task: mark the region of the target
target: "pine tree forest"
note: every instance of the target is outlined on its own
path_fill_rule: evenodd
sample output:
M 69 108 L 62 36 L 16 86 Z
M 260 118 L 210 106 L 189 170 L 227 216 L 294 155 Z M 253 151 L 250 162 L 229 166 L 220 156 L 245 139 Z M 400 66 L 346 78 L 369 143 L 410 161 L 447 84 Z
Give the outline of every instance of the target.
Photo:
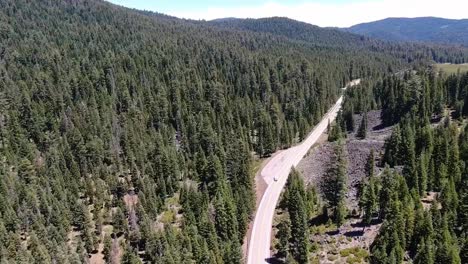
M 376 164 L 376 154 L 372 150 L 365 164 L 366 174 L 360 186 L 359 202 L 361 221 L 364 226 L 369 226 L 372 221 L 382 223 L 379 233 L 370 247 L 370 254 L 365 262 L 383 264 L 412 262 L 421 264 L 466 263 L 468 259 L 467 207 L 468 157 L 468 127 L 466 123 L 468 97 L 468 73 L 461 73 L 448 75 L 430 68 L 424 68 L 419 71 L 408 71 L 395 75 L 390 75 L 347 91 L 346 101 L 335 125 L 330 125 L 329 141 L 335 142 L 335 156 L 324 183 L 321 187 L 322 195 L 317 196 L 317 191 L 313 190 L 311 203 L 315 205 L 313 213 L 308 215 L 306 222 L 312 223 L 315 219 L 322 218 L 340 227 L 346 217 L 353 217 L 343 204 L 346 185 L 346 160 L 343 160 L 343 143 L 346 139 L 348 130 L 355 130 L 358 138 L 365 138 L 367 111 L 374 109 L 382 109 L 381 116 L 383 123 L 388 126 L 394 126 L 392 134 L 386 141 L 380 163 Z M 305 212 L 309 201 L 306 194 L 311 187 L 305 184 L 296 171 L 291 174 L 280 208 L 288 212 L 289 220 L 281 222 L 277 228 L 277 257 L 288 263 L 310 263 L 311 259 L 301 259 L 296 256 L 296 244 L 294 239 L 293 226 L 298 224 L 294 214 L 294 207 L 303 204 Z M 302 244 L 308 254 L 317 250 L 317 245 L 315 239 L 308 239 Z M 301 201 L 291 201 L 291 191 L 302 193 Z M 365 118 L 357 125 L 353 117 L 355 113 L 360 113 Z M 384 168 L 377 176 L 375 170 L 376 165 Z M 299 233 L 310 237 L 307 230 Z
M 386 144 L 382 162 L 387 167 L 382 175 L 369 173 L 360 202 L 368 222 L 377 217 L 383 221 L 381 232 L 371 248 L 370 263 L 401 263 L 410 259 L 417 263 L 468 263 L 468 125 L 468 74 L 446 75 L 431 69 L 429 63 L 467 60 L 467 49 L 419 44 L 401 44 L 374 40 L 330 29 L 304 34 L 304 25 L 296 25 L 295 32 L 303 32 L 299 39 L 286 32 L 294 22 L 282 19 L 250 24 L 212 23 L 179 19 L 156 13 L 128 9 L 98 0 L 0 0 L 0 263 L 86 263 L 101 254 L 106 263 L 198 263 L 215 264 L 244 262 L 243 244 L 256 205 L 253 163 L 301 141 L 342 94 L 342 88 L 352 79 L 363 78 L 362 84 L 345 92 L 345 102 L 336 125 L 331 125 L 330 140 L 336 141 L 335 166 L 329 170 L 330 180 L 324 202 L 315 189 L 306 185 L 297 171 L 291 173 L 281 204 L 291 218 L 280 225 L 279 255 L 292 263 L 307 263 L 314 244 L 309 239 L 309 219 L 324 212 L 338 227 L 349 213 L 344 202 L 346 191 L 346 162 L 343 156 L 347 131 L 357 129 L 360 138 L 366 138 L 367 118 L 356 124 L 352 115 L 382 108 L 382 120 L 396 127 Z M 431 192 L 436 196 L 430 208 L 424 208 L 419 201 Z M 375 166 L 371 157 L 368 166 Z

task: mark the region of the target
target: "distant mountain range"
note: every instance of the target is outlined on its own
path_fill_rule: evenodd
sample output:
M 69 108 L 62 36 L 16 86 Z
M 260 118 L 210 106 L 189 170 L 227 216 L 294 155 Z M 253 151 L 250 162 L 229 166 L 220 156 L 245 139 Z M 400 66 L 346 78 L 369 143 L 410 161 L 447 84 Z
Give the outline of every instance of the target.
M 374 38 L 395 41 L 407 41 L 428 42 L 444 44 L 451 44 L 467 46 L 468 48 L 468 19 L 457 20 L 432 17 L 421 17 L 417 18 L 389 18 L 373 22 L 358 24 L 348 28 L 344 28 L 343 30 L 356 34 L 368 36 Z
M 213 26 L 220 28 L 235 30 L 250 31 L 258 33 L 270 34 L 284 37 L 292 40 L 303 41 L 316 45 L 323 46 L 343 46 L 352 47 L 369 45 L 370 42 L 368 38 L 360 36 L 334 28 L 324 28 L 284 17 L 273 17 L 269 18 L 251 19 L 227 18 L 223 18 L 210 21 L 208 23 Z
M 362 33 L 354 33 L 351 29 L 329 28 L 325 28 L 283 17 L 275 17 L 255 19 L 243 19 L 228 17 L 230 18 L 222 18 L 209 21 L 200 21 L 186 20 L 186 22 L 201 25 L 208 25 L 213 27 L 213 29 L 222 29 L 230 31 L 243 32 L 249 31 L 267 38 L 278 37 L 284 41 L 289 42 L 291 41 L 300 45 L 322 49 L 334 49 L 351 51 L 382 52 L 387 54 L 392 53 L 393 55 L 407 57 L 403 54 L 409 54 L 418 49 L 418 53 L 427 55 L 437 62 L 448 62 L 459 63 L 467 61 L 455 59 L 454 54 L 459 58 L 466 56 L 468 49 L 468 45 L 463 46 L 459 44 L 453 45 L 448 48 L 441 44 L 450 44 L 461 43 L 458 41 L 450 41 L 447 37 L 447 42 L 437 41 L 420 41 L 428 43 L 409 43 L 394 41 L 388 41 L 388 38 L 372 36 L 367 36 Z M 409 57 L 410 62 L 415 58 Z M 464 35 L 468 35 L 468 31 L 465 31 Z

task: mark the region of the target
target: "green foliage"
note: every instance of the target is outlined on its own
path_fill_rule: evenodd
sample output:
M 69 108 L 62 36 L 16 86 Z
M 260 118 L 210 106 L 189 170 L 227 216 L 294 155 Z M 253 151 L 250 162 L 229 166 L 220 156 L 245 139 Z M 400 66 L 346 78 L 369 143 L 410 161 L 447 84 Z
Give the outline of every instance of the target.
M 357 137 L 361 139 L 365 139 L 367 135 L 367 112 L 364 112 L 360 125 L 357 132 Z
M 309 237 L 307 219 L 307 211 L 305 203 L 305 192 L 303 180 L 297 171 L 294 168 L 288 179 L 288 210 L 291 221 L 291 248 L 290 246 L 291 254 L 298 263 L 308 263 L 309 249 Z
M 107 234 L 104 238 L 104 243 L 103 252 L 104 258 L 106 261 L 110 261 L 110 255 L 112 248 L 112 240 L 110 236 L 108 235 Z
M 344 138 L 346 134 L 343 127 L 345 123 L 343 119 L 343 112 L 341 109 L 338 113 L 335 124 L 328 124 L 328 141 L 330 142 L 334 142 L 340 140 Z
M 378 237 L 371 248 L 371 263 L 400 263 L 402 259 L 402 252 L 406 251 L 415 263 L 462 263 L 464 240 L 457 237 L 464 237 L 464 213 L 459 213 L 466 205 L 466 201 L 459 199 L 464 196 L 463 186 L 466 182 L 462 175 L 466 175 L 460 162 L 465 148 L 463 129 L 446 117 L 436 126 L 430 125 L 428 117 L 440 113 L 440 103 L 445 102 L 449 107 L 454 105 L 450 96 L 442 97 L 450 93 L 452 82 L 458 78 L 464 78 L 460 75 L 449 77 L 442 76 L 436 77 L 422 73 L 416 75 L 408 74 L 386 89 L 393 89 L 394 94 L 401 94 L 404 105 L 394 109 L 384 108 L 382 117 L 399 121 L 385 145 L 384 161 L 392 167 L 401 166 L 404 178 L 387 167 L 383 173 L 379 196 L 379 215 L 384 221 Z M 426 191 L 439 192 L 430 206 L 430 210 L 424 210 L 419 197 L 426 197 Z M 383 107 L 391 107 L 393 103 L 389 101 Z M 405 104 L 410 107 L 405 111 L 401 111 Z M 363 199 L 363 206 L 368 200 Z
M 361 210 L 363 214 L 363 222 L 369 225 L 377 209 L 378 197 L 380 188 L 378 179 L 375 178 L 375 156 L 374 151 L 372 148 L 367 160 L 366 166 L 365 166 L 367 177 L 363 179 L 360 185 L 359 196 L 359 205 Z
M 1 254 L 10 262 L 86 263 L 89 254 L 96 251 L 104 223 L 111 223 L 116 234 L 129 243 L 123 249 L 122 263 L 138 263 L 137 252 L 146 251 L 145 260 L 154 263 L 240 263 L 241 247 L 255 204 L 251 166 L 251 155 L 267 156 L 302 139 L 341 94 L 340 87 L 355 77 L 374 79 L 431 58 L 436 54 L 454 55 L 450 51 L 419 45 L 385 44 L 326 29 L 320 30 L 322 36 L 314 42 L 297 41 L 283 30 L 266 34 L 245 29 L 229 30 L 200 21 L 186 21 L 158 14 L 126 9 L 97 0 L 51 1 L 4 0 L 0 5 L 0 225 Z M 302 263 L 307 261 L 307 219 L 318 209 L 314 192 L 301 191 L 290 194 L 298 208 L 291 207 L 291 233 L 304 235 L 292 242 L 295 259 Z M 162 228 L 157 219 L 165 209 L 165 199 L 179 195 L 181 208 L 171 208 L 177 221 L 167 221 Z M 446 96 L 458 105 L 465 99 L 464 87 L 453 86 L 448 93 L 439 93 L 439 109 Z M 120 246 L 105 239 L 106 258 L 112 258 Z M 366 97 L 366 101 L 352 103 L 354 111 L 363 111 L 364 104 L 371 108 L 374 103 Z M 428 175 L 428 182 L 444 182 L 443 170 L 436 176 Z M 459 174 L 450 167 L 465 159 L 450 160 L 448 173 Z M 19 247 L 20 235 L 30 235 L 24 247 Z M 66 238 L 73 230 L 81 234 L 69 243 Z M 438 151 L 453 141 L 434 143 Z M 445 159 L 455 151 L 430 160 Z M 313 32 L 315 27 L 306 26 L 304 30 Z M 451 209 L 451 222 L 457 212 Z M 346 130 L 340 120 L 340 131 Z M 467 151 L 460 147 L 460 156 Z
M 123 253 L 121 261 L 122 264 L 140 264 L 142 263 L 137 254 L 128 246 L 126 246 Z M 167 262 L 165 263 L 169 263 L 171 262 Z
M 460 64 L 442 63 L 438 63 L 433 66 L 438 70 L 436 71 L 442 71 L 449 74 L 455 74 L 459 72 L 467 72 L 468 70 L 468 65 L 466 64 Z
M 361 262 L 366 260 L 369 255 L 367 251 L 367 250 L 357 247 L 354 247 L 350 248 L 344 249 L 340 251 L 340 256 L 344 258 L 347 258 L 347 263 L 361 263 Z
M 280 203 L 284 206 L 288 213 L 289 219 L 281 221 L 278 226 L 279 230 L 277 234 L 278 243 L 277 244 L 277 256 L 280 258 L 285 258 L 287 262 L 294 260 L 295 263 L 309 263 L 309 257 L 310 246 L 309 237 L 309 230 L 308 221 L 312 215 L 316 214 L 316 210 L 318 209 L 318 202 L 315 190 L 311 187 L 306 188 L 302 177 L 298 171 L 293 168 L 289 176 L 282 202 Z
M 343 223 L 347 213 L 345 212 L 347 211 L 345 203 L 346 185 L 347 178 L 346 169 L 346 159 L 344 155 L 344 150 L 343 143 L 339 142 L 335 147 L 334 159 L 331 164 L 331 166 L 328 171 L 326 179 L 323 183 L 321 188 L 323 192 L 324 196 L 327 201 L 328 207 L 332 209 L 333 213 L 333 222 L 339 226 Z
M 288 255 L 290 248 L 290 246 L 291 232 L 290 222 L 287 220 L 282 220 L 278 225 L 278 232 L 276 236 L 278 240 L 278 242 L 276 246 L 277 252 L 277 256 L 280 258 L 286 258 Z
M 127 229 L 128 222 L 127 218 L 122 210 L 123 209 L 117 208 L 116 209 L 114 213 L 113 218 L 114 233 L 118 234 L 121 233 L 125 233 Z

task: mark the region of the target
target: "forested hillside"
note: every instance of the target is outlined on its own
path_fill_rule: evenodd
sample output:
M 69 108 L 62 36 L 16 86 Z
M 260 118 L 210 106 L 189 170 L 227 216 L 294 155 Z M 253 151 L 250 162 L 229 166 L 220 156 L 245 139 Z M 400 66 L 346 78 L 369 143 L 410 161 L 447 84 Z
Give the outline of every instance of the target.
M 242 256 L 241 246 L 254 205 L 253 181 L 251 175 L 252 157 L 267 156 L 276 150 L 301 140 L 341 93 L 340 87 L 354 77 L 374 78 L 440 57 L 448 60 L 463 58 L 464 51 L 412 49 L 384 52 L 386 45 L 377 50 L 348 50 L 301 42 L 270 34 L 260 34 L 250 31 L 221 29 L 205 23 L 181 20 L 157 14 L 126 9 L 97 0 L 0 0 L 0 263 L 86 263 L 91 259 L 113 263 L 139 263 L 143 260 L 152 263 L 241 263 Z
M 402 80 L 387 78 L 376 91 L 384 91 L 379 97 L 383 106 L 382 119 L 388 124 L 397 123 L 392 135 L 387 141 L 382 162 L 388 166 L 379 180 L 369 182 L 370 188 L 378 191 L 378 198 L 371 212 L 375 212 L 383 221 L 381 232 L 371 248 L 373 263 L 391 263 L 411 259 L 416 263 L 466 263 L 468 259 L 467 209 L 468 205 L 468 156 L 468 127 L 465 120 L 468 115 L 468 74 L 444 76 L 421 72 L 416 75 L 406 74 Z M 442 116 L 442 120 L 434 125 L 434 118 Z M 401 173 L 394 171 L 388 168 L 401 168 Z
M 349 30 L 351 33 L 332 28 L 324 28 L 282 17 L 271 17 L 273 18 L 249 19 L 223 19 L 210 21 L 209 24 L 220 28 L 224 28 L 234 30 L 245 30 L 265 34 L 271 34 L 310 45 L 332 47 L 339 50 L 353 51 L 361 53 L 375 52 L 389 54 L 411 61 L 426 58 L 440 62 L 462 63 L 468 61 L 467 51 L 463 48 L 455 47 L 448 48 L 437 44 L 426 44 L 408 43 L 400 44 L 393 42 L 383 41 L 378 39 L 387 39 L 376 36 L 365 34 L 361 32 Z M 374 39 L 369 37 L 376 37 Z
M 292 39 L 300 40 L 309 42 L 315 45 L 336 46 L 346 46 L 349 48 L 365 45 L 368 40 L 358 35 L 353 34 L 330 29 L 323 28 L 313 25 L 283 17 L 271 17 L 273 18 L 249 19 L 239 19 L 235 18 L 231 19 L 224 19 L 209 21 L 210 24 L 219 27 L 234 29 L 246 30 L 264 33 L 269 33 L 286 37 Z
M 346 31 L 374 38 L 396 41 L 412 41 L 427 42 L 468 46 L 468 19 L 462 19 L 458 20 L 454 19 L 448 19 L 433 17 L 419 17 L 417 18 L 389 18 L 377 21 L 355 25 L 345 29 Z
M 313 185 L 306 185 L 296 171 L 291 174 L 280 208 L 288 213 L 289 217 L 283 217 L 277 228 L 277 257 L 288 262 L 306 263 L 312 261 L 331 263 L 340 258 L 348 263 L 358 263 L 362 261 L 379 264 L 409 262 L 419 264 L 446 263 L 468 263 L 468 235 L 467 231 L 468 185 L 468 126 L 466 120 L 468 116 L 468 73 L 445 75 L 425 68 L 418 71 L 401 72 L 347 91 L 343 110 L 330 132 L 329 141 L 335 141 L 331 164 L 319 192 Z M 382 129 L 378 127 L 367 128 L 367 113 L 375 109 L 381 109 L 382 126 L 391 128 L 393 132 L 386 140 L 382 151 L 373 149 L 363 162 L 364 174 L 357 184 L 353 184 L 352 170 L 347 169 L 356 154 L 349 152 L 356 139 L 348 139 L 354 135 L 363 142 L 370 131 Z M 353 189 L 357 190 L 358 210 L 348 201 Z M 348 244 L 339 240 L 341 234 L 344 241 L 351 241 L 358 236 L 357 242 Z M 318 239 L 323 237 L 338 238 L 332 242 Z M 353 231 L 341 232 L 340 228 L 349 228 Z M 303 234 L 311 239 L 297 239 Z M 360 122 L 355 121 L 357 112 L 361 118 Z

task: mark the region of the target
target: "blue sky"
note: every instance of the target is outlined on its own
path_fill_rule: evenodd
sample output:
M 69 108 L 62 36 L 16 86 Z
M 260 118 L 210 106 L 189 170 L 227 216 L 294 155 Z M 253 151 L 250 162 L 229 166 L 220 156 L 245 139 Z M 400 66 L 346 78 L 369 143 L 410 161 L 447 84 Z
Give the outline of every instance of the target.
M 345 27 L 360 23 L 372 21 L 389 17 L 408 17 L 435 16 L 449 18 L 467 18 L 468 14 L 465 10 L 465 0 L 344 0 L 219 0 L 114 0 L 107 0 L 113 3 L 128 7 L 153 11 L 184 18 L 199 19 L 204 19 L 208 20 L 218 18 L 226 17 L 255 18 L 277 16 L 283 16 L 321 26 L 334 26 Z

